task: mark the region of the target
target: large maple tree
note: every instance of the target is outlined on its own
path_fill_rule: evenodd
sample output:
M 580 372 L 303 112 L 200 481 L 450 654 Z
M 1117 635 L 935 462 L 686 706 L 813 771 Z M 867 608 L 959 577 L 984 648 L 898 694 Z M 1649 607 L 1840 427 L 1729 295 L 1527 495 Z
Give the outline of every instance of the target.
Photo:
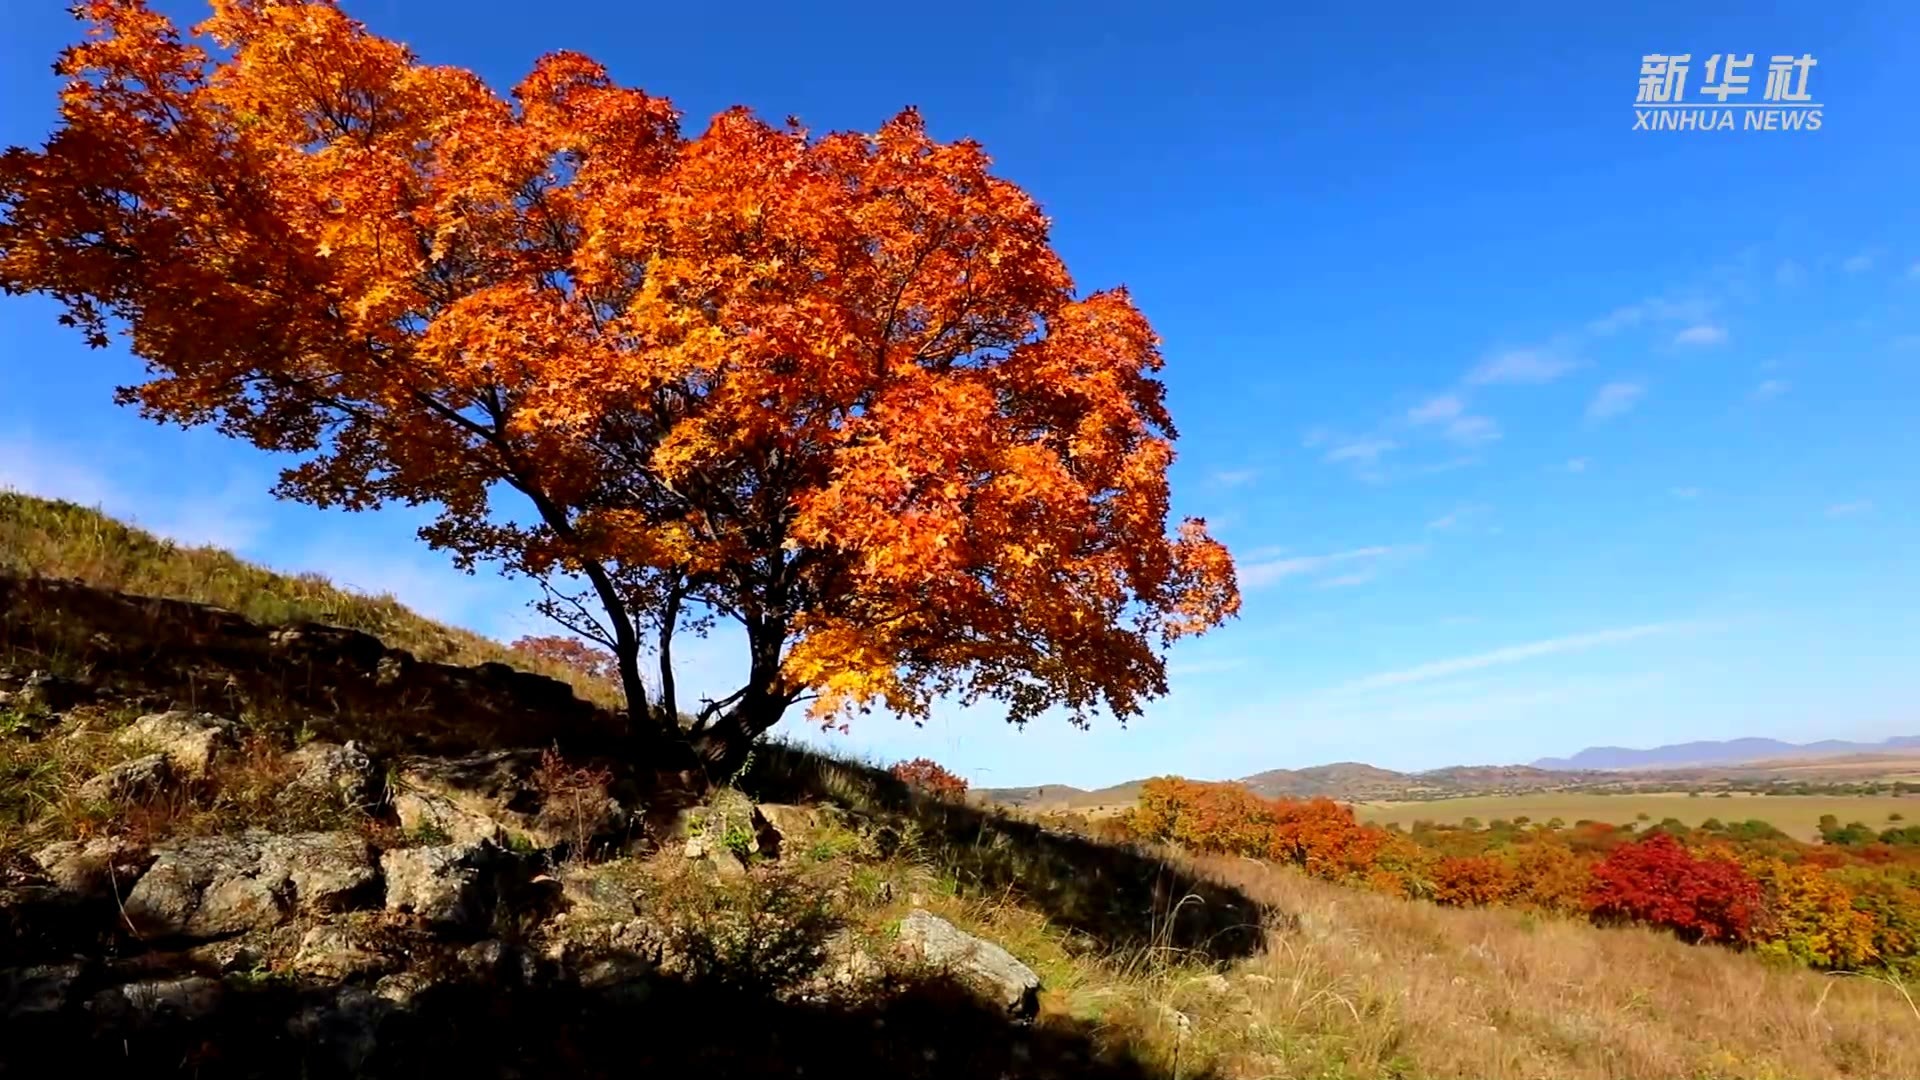
M 0 286 L 52 296 L 96 346 L 122 331 L 150 378 L 119 393 L 154 419 L 216 427 L 265 449 L 296 455 L 277 492 L 314 505 L 363 509 L 394 502 L 437 508 L 423 536 L 467 568 L 493 562 L 544 583 L 547 612 L 615 655 L 635 728 L 726 767 L 797 701 L 825 721 L 877 706 L 917 718 L 941 695 L 1002 701 L 1015 722 L 1058 706 L 1079 723 L 1103 708 L 1124 719 L 1165 688 L 1164 645 L 1234 614 L 1239 601 L 1229 554 L 1193 519 L 1168 532 L 1171 441 L 1155 333 L 1123 289 L 1077 294 L 1039 207 L 970 141 L 938 142 L 910 110 L 870 134 L 813 135 L 733 109 L 687 137 L 669 101 L 614 84 L 601 66 L 575 53 L 546 55 L 505 99 L 467 70 L 426 64 L 324 1 L 214 0 L 211 17 L 185 34 L 138 0 L 83 0 L 84 40 L 63 53 L 60 122 L 41 149 L 11 148 L 0 161 Z M 748 675 L 736 692 L 683 712 L 673 683 L 673 640 L 725 618 L 744 627 Z

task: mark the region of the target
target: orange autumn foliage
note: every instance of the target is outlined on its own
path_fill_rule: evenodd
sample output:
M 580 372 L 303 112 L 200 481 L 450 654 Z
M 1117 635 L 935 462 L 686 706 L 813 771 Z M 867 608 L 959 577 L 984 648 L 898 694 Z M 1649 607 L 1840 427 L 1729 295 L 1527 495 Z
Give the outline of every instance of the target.
M 1434 900 L 1439 903 L 1460 906 L 1479 906 L 1505 903 L 1514 898 L 1520 887 L 1513 868 L 1495 857 L 1480 854 L 1476 856 L 1453 856 L 1440 859 L 1434 868 Z
M 1263 799 L 1239 785 L 1203 783 L 1174 778 L 1148 780 L 1128 821 L 1133 832 L 1147 839 L 1173 841 L 1199 850 L 1241 855 L 1298 865 L 1314 875 L 1337 880 L 1369 870 L 1385 838 L 1381 830 L 1357 823 L 1350 808 L 1324 798 L 1304 800 Z
M 363 509 L 397 501 L 439 508 L 423 536 L 466 568 L 489 561 L 550 588 L 544 611 L 613 653 L 636 729 L 695 747 L 722 767 L 803 698 L 822 722 L 877 706 L 920 718 L 941 695 L 1000 701 L 1016 723 L 1056 708 L 1080 724 L 1102 711 L 1125 718 L 1166 689 L 1163 645 L 1229 618 L 1239 605 L 1232 560 L 1196 519 L 1168 529 L 1172 451 L 1157 336 L 1124 289 L 1078 293 L 1034 199 L 994 173 L 978 144 L 936 141 L 910 109 L 870 133 L 814 134 L 731 109 L 689 137 L 669 101 L 615 84 L 600 65 L 576 53 L 549 54 L 506 96 L 462 69 L 427 64 L 323 0 L 212 0 L 212 17 L 185 35 L 141 0 L 81 0 L 86 39 L 62 54 L 60 122 L 42 149 L 13 148 L 0 159 L 0 288 L 49 295 L 96 346 L 119 324 L 151 377 L 121 395 L 154 419 L 205 425 L 300 460 L 281 475 L 280 494 L 316 505 Z M 746 681 L 680 729 L 671 658 L 676 633 L 703 633 L 715 620 L 737 621 L 746 640 Z M 657 698 L 639 673 L 642 648 L 658 657 Z
M 910 786 L 938 798 L 958 801 L 966 796 L 969 786 L 967 781 L 933 760 L 924 757 L 897 763 L 888 770 L 892 776 Z

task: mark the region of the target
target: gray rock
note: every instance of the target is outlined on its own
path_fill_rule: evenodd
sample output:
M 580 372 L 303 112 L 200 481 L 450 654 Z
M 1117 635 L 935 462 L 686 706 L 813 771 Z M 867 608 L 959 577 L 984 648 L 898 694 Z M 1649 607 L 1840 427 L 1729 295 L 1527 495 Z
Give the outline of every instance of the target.
M 381 862 L 386 882 L 386 908 L 391 911 L 411 913 L 430 923 L 465 928 L 479 928 L 490 922 L 495 895 L 491 874 L 501 852 L 492 843 L 485 842 L 390 850 L 383 854 Z
M 153 849 L 154 862 L 125 898 L 126 915 L 138 931 L 151 936 L 205 939 L 276 925 L 295 911 L 335 911 L 370 893 L 377 881 L 367 843 L 347 833 L 310 833 L 282 836 L 251 832 L 242 835 L 192 838 Z
M 80 797 L 92 801 L 145 801 L 162 793 L 173 784 L 174 774 L 166 754 L 156 753 L 117 765 L 83 783 L 78 790 Z
M 314 798 L 333 799 L 350 808 L 368 809 L 380 804 L 384 795 L 382 779 L 372 758 L 356 742 L 350 741 L 343 745 L 324 742 L 309 743 L 288 754 L 288 761 L 300 771 L 278 798 L 283 802 Z
M 196 779 L 205 777 L 219 753 L 235 745 L 237 727 L 230 721 L 208 714 L 177 710 L 142 716 L 114 736 L 121 744 L 159 751 L 167 757 L 176 774 Z
M 129 1017 L 137 1022 L 198 1019 L 212 1014 L 219 1007 L 222 987 L 217 979 L 199 976 L 181 978 L 132 982 L 103 992 L 92 999 L 96 1013 Z
M 381 948 L 377 934 L 367 925 L 352 921 L 318 924 L 304 935 L 291 965 L 296 973 L 331 980 L 340 980 L 392 971 L 398 962 Z
M 1038 1009 L 1039 976 L 1000 946 L 967 933 L 925 910 L 914 910 L 902 922 L 899 929 L 900 946 L 929 965 L 947 971 L 1018 1019 L 1031 1019 Z
M 261 876 L 267 879 L 289 881 L 300 910 L 329 912 L 354 908 L 362 898 L 372 899 L 379 879 L 370 844 L 363 838 L 347 832 L 322 832 L 270 836 L 263 844 L 261 854 Z
M 58 890 L 78 898 L 91 899 L 124 894 L 131 889 L 154 859 L 145 847 L 117 837 L 100 837 L 85 841 L 65 841 L 46 846 L 31 856 Z

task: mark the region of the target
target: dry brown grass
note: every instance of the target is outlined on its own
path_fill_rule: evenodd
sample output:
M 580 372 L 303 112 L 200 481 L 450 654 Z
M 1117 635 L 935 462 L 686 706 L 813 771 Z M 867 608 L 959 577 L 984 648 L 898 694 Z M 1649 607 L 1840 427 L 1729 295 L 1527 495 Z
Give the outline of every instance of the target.
M 1270 934 L 1267 953 L 1232 967 L 1226 994 L 1151 983 L 1136 988 L 1161 995 L 1151 1009 L 1132 1010 L 1136 1022 L 1173 1008 L 1188 1017 L 1182 1047 L 1190 1068 L 1212 1067 L 1224 1076 L 1294 1076 L 1518 1078 L 1920 1077 L 1920 1015 L 1903 987 L 1864 977 L 1837 977 L 1768 964 L 1731 950 L 1688 946 L 1649 930 L 1596 928 L 1577 922 L 1507 911 L 1447 909 L 1350 890 L 1249 861 L 1209 858 L 1196 866 L 1293 916 Z M 1163 1055 L 1175 1024 L 1160 1023 Z
M 217 548 L 178 545 L 79 505 L 0 490 L 0 575 L 74 579 L 99 588 L 137 595 L 164 597 L 223 607 L 266 626 L 316 621 L 363 631 L 424 661 L 463 665 L 498 662 L 566 681 L 584 698 L 612 706 L 619 703 L 619 690 L 603 681 L 585 678 L 564 665 L 540 661 L 480 635 L 429 620 L 404 607 L 390 595 L 369 595 L 342 589 L 318 574 L 284 575 L 253 565 Z

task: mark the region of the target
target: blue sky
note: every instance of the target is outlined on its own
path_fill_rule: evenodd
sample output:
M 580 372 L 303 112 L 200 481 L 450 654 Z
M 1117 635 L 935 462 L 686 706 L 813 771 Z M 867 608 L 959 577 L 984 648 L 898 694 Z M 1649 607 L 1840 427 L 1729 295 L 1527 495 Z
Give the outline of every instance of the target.
M 874 715 L 843 736 L 793 732 L 882 760 L 928 753 L 981 784 L 1102 783 L 1166 772 L 1213 778 L 1347 759 L 1400 768 L 1525 760 L 1587 746 L 1757 735 L 1802 739 L 1920 733 L 1920 473 L 1920 152 L 1909 115 L 1920 11 L 1888 3 L 1708 18 L 1649 3 L 1576 16 L 1549 5 L 1482 5 L 1477 16 L 1387 5 L 1316 15 L 1185 5 L 735 6 L 720 20 L 696 5 L 443 3 L 348 0 L 347 9 L 434 61 L 469 66 L 504 88 L 553 47 L 589 51 L 624 81 L 673 98 L 693 126 L 734 102 L 820 129 L 872 129 L 905 104 L 919 105 L 940 137 L 974 136 L 1049 209 L 1058 246 L 1084 288 L 1127 283 L 1164 338 L 1171 403 L 1183 436 L 1174 478 L 1179 511 L 1207 516 L 1238 557 L 1246 600 L 1242 618 L 1172 656 L 1172 693 L 1127 727 L 1005 726 L 988 713 L 943 708 L 925 728 Z M 40 298 L 0 298 L 0 483 L 98 504 L 183 540 L 216 542 L 280 568 L 318 571 L 504 639 L 537 628 L 523 585 L 459 574 L 411 537 L 418 519 L 396 510 L 353 517 L 276 503 L 266 494 L 276 463 L 212 434 L 157 427 L 111 404 L 111 388 L 139 374 L 125 351 L 88 352 Z M 1820 132 L 1633 132 L 1632 103 L 1643 53 L 1685 51 L 1701 66 L 1712 52 L 1756 53 L 1755 97 L 1770 53 L 1811 53 Z M 0 0 L 0 144 L 38 143 L 53 120 L 52 58 L 76 28 L 51 1 Z M 736 666 L 730 639 L 693 651 L 683 683 L 716 692 Z M 199 19 L 197 5 L 161 3 L 175 18 Z

